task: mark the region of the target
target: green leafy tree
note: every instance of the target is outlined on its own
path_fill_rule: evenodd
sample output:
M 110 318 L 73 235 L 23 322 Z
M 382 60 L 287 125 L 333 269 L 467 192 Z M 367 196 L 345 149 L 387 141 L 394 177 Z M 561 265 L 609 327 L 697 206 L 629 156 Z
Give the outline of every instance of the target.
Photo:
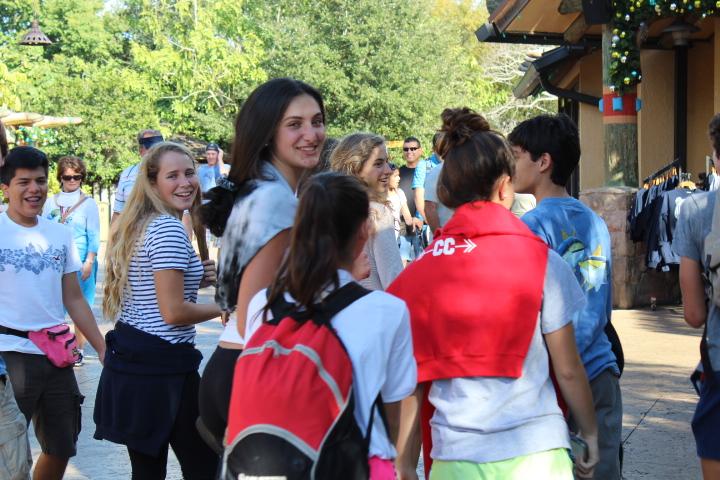
M 248 22 L 233 21 L 241 17 L 240 3 L 235 0 L 204 1 L 200 0 L 130 0 L 117 13 L 128 22 L 127 36 L 132 40 L 130 51 L 134 69 L 151 81 L 158 93 L 156 106 L 162 122 L 172 126 L 173 132 L 192 135 L 209 140 L 226 140 L 231 134 L 232 119 L 237 110 L 239 101 L 243 100 L 256 85 L 266 79 L 266 75 L 260 66 L 261 44 Z
M 382 134 L 390 139 L 401 139 L 408 134 L 429 136 L 439 127 L 439 115 L 444 107 L 470 103 L 477 93 L 478 66 L 472 53 L 461 44 L 466 32 L 460 26 L 433 15 L 433 2 L 426 0 L 330 0 L 318 3 L 301 0 L 257 0 L 246 3 L 246 15 L 258 19 L 268 55 L 263 64 L 271 77 L 290 76 L 305 80 L 319 88 L 326 97 L 331 134 L 338 135 L 357 130 L 368 130 Z

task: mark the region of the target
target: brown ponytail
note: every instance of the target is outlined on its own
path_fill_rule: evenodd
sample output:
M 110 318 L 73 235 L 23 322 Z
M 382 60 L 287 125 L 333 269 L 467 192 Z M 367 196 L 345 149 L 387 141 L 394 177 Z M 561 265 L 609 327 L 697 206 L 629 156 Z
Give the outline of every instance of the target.
M 337 288 L 339 284 L 337 270 L 342 264 L 353 261 L 354 240 L 359 229 L 367 220 L 369 213 L 369 202 L 367 190 L 356 178 L 338 173 L 331 172 L 319 174 L 308 179 L 300 195 L 299 204 L 291 234 L 291 241 L 288 255 L 281 267 L 278 276 L 271 286 L 265 313 L 266 315 L 271 304 L 287 291 L 294 298 L 299 307 L 312 313 L 313 305 L 317 303 L 322 292 L 331 285 Z
M 440 131 L 443 135 L 438 141 L 438 151 L 444 162 L 437 189 L 438 198 L 444 205 L 454 209 L 464 204 L 478 200 L 489 200 L 496 182 L 503 175 L 514 176 L 515 160 L 507 141 L 501 134 L 491 129 L 486 119 L 469 108 L 444 109 L 441 115 L 443 123 Z

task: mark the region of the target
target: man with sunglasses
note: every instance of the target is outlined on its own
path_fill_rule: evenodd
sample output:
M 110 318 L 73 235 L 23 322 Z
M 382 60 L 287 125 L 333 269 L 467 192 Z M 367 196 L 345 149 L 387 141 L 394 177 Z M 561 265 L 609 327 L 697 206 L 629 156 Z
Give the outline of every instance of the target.
M 135 183 L 139 170 L 139 162 L 128 167 L 121 173 L 113 205 L 113 209 L 112 222 L 114 223 L 122 211 Z M 141 158 L 154 145 L 164 140 L 160 131 L 152 129 L 147 129 L 140 132 L 137 137 L 139 148 L 139 154 Z
M 410 136 L 403 141 L 403 155 L 406 165 L 399 168 L 400 176 L 400 187 L 405 194 L 410 214 L 414 217 L 418 217 L 416 206 L 415 197 L 412 185 L 418 163 L 422 156 L 423 152 L 420 141 L 416 137 Z M 400 235 L 399 240 L 401 256 L 404 264 L 415 259 L 415 249 L 413 246 L 416 242 L 416 237 L 413 225 L 406 225 L 405 233 Z

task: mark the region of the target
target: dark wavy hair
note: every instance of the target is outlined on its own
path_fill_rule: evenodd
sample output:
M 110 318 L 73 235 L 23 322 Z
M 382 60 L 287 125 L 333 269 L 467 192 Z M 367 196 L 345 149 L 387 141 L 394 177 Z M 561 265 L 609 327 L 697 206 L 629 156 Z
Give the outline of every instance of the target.
M 438 140 L 437 153 L 445 160 L 438 184 L 438 196 L 440 201 L 450 208 L 456 208 L 464 204 L 478 200 L 489 200 L 498 179 L 504 174 L 513 177 L 515 169 L 515 159 L 505 138 L 498 132 L 491 130 L 486 118 L 468 108 L 444 109 L 441 115 L 443 123 L 440 132 L 443 136 Z
M 237 196 L 249 193 L 248 182 L 262 177 L 262 164 L 271 160 L 275 134 L 279 123 L 293 99 L 301 95 L 309 95 L 317 101 L 324 119 L 325 111 L 323 100 L 318 90 L 303 82 L 289 78 L 277 78 L 264 83 L 255 89 L 242 105 L 235 122 L 235 134 L 232 143 L 229 178 L 237 188 L 236 192 L 220 186 L 212 189 L 204 196 L 209 200 L 200 210 L 202 221 L 214 235 L 221 236 L 224 232 L 225 226 Z
M 271 286 L 264 315 L 269 311 L 269 306 L 285 292 L 289 292 L 302 310 L 312 312 L 321 292 L 331 285 L 339 286 L 337 270 L 343 263 L 352 262 L 355 244 L 354 240 L 361 226 L 367 221 L 369 214 L 369 199 L 366 187 L 355 177 L 335 172 L 326 172 L 310 177 L 305 184 L 300 195 L 298 208 L 291 234 L 291 240 L 288 254 L 280 269 L 277 277 Z

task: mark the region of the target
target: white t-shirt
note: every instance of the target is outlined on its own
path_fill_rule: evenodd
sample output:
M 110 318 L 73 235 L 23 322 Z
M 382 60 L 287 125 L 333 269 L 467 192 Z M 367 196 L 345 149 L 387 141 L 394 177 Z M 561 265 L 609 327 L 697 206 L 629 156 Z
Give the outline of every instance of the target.
M 121 213 L 136 181 L 139 171 L 139 162 L 138 164 L 132 165 L 126 168 L 121 174 L 119 179 L 114 201 L 113 210 L 115 212 Z
M 0 325 L 23 331 L 35 331 L 63 323 L 65 317 L 62 296 L 62 277 L 66 274 L 80 271 L 81 265 L 73 240 L 72 230 L 67 226 L 39 217 L 37 225 L 30 227 L 21 226 L 10 219 L 6 213 L 1 213 L 0 218 L 0 318 Z M 0 351 L 12 351 L 35 354 L 43 354 L 30 340 L 11 335 L 0 335 Z
M 156 287 L 154 279 L 154 272 L 164 270 L 178 270 L 183 272 L 184 280 L 184 301 L 196 303 L 197 294 L 204 272 L 203 267 L 194 250 L 181 221 L 168 215 L 159 215 L 147 225 L 144 237 L 138 240 L 136 249 L 128 265 L 128 283 L 124 292 L 121 312 L 118 320 L 126 323 L 149 334 L 155 335 L 171 343 L 194 343 L 195 331 L 194 325 L 171 325 L 165 322 L 159 310 Z
M 353 368 L 353 384 L 355 399 L 355 419 L 362 433 L 366 432 L 372 406 L 380 392 L 384 403 L 397 402 L 409 396 L 415 389 L 417 378 L 416 364 L 413 355 L 411 332 L 409 322 L 409 313 L 403 301 L 384 292 L 375 291 L 358 300 L 333 317 L 331 322 L 348 352 Z M 381 417 L 375 412 L 369 455 L 389 459 L 395 458 L 396 452 L 383 426 Z M 247 341 L 261 324 L 263 311 L 267 301 L 265 289 L 254 296 L 249 305 L 245 337 Z M 341 287 L 353 280 L 350 273 L 339 269 L 338 274 Z M 286 294 L 286 300 L 292 302 L 293 298 Z M 268 319 L 273 316 L 268 311 Z
M 569 448 L 568 428 L 557 402 L 557 398 L 549 373 L 549 356 L 542 336 L 558 330 L 571 322 L 574 315 L 586 305 L 585 295 L 579 286 L 572 270 L 556 252 L 549 250 L 543 294 L 543 303 L 520 378 L 470 377 L 433 381 L 428 398 L 436 409 L 431 421 L 433 444 L 431 455 L 433 459 L 449 461 L 466 461 L 478 463 L 494 462 L 557 448 Z
M 452 216 L 455 211 L 447 207 L 439 201 L 437 193 L 437 186 L 440 175 L 442 171 L 443 164 L 440 164 L 438 167 L 433 169 L 428 172 L 425 181 L 425 200 L 435 203 L 439 220 L 439 226 L 443 227 Z
M 425 200 L 433 202 L 437 205 L 437 211 L 441 228 L 443 227 L 452 216 L 455 211 L 447 207 L 439 201 L 437 194 L 437 185 L 442 169 L 442 163 L 439 168 L 435 168 L 428 173 L 425 182 Z M 518 218 L 536 206 L 536 200 L 534 196 L 530 194 L 515 193 L 515 198 L 511 210 Z

